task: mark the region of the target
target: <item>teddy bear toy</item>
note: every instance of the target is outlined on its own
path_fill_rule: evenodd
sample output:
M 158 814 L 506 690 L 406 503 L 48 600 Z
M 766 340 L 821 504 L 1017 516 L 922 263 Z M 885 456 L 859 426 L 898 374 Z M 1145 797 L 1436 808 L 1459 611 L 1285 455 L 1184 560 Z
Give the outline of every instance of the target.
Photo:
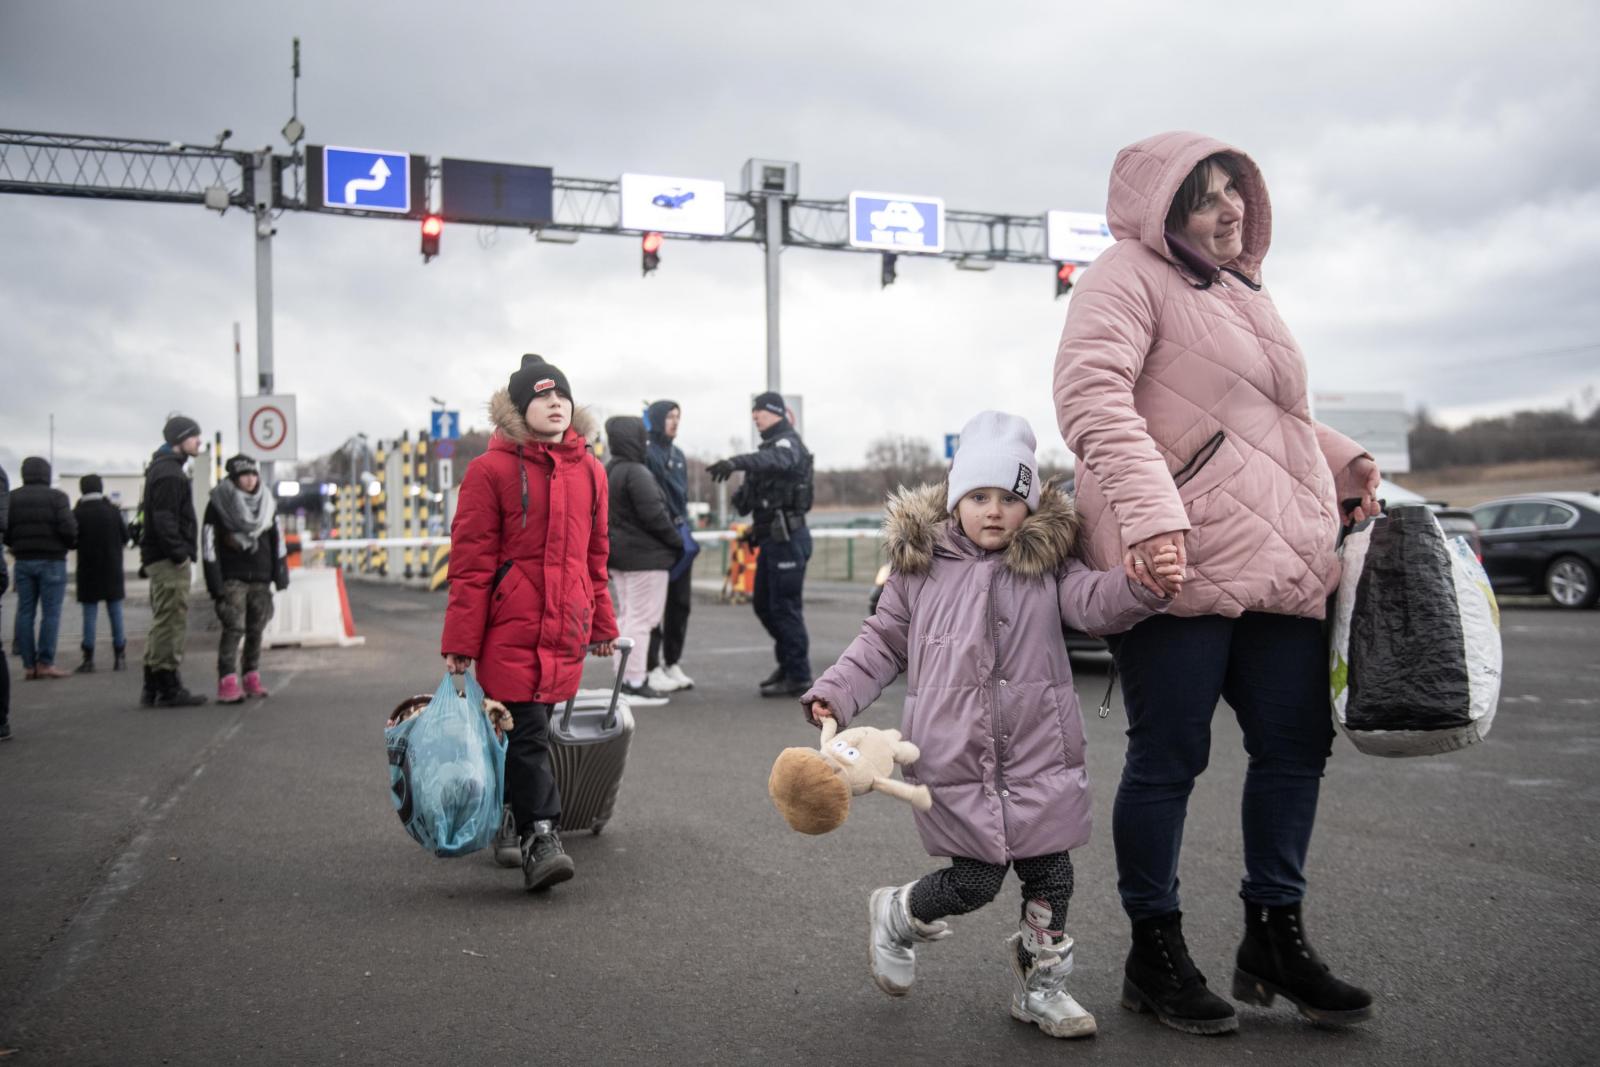
M 917 746 L 902 739 L 899 731 L 856 726 L 839 733 L 835 719 L 823 718 L 820 749 L 793 747 L 784 750 L 775 761 L 769 779 L 769 795 L 784 818 L 795 831 L 815 835 L 826 833 L 842 825 L 848 815 L 851 797 L 877 791 L 905 801 L 921 812 L 931 809 L 932 797 L 926 785 L 912 785 L 892 777 L 894 766 L 914 763 L 920 756 Z

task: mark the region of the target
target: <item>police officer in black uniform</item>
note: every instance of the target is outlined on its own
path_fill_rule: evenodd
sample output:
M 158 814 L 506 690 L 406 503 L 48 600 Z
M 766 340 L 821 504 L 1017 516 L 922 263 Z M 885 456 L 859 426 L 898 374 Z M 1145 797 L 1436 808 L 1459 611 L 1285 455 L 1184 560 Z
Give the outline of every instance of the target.
M 812 684 L 808 636 L 803 618 L 802 595 L 806 565 L 812 553 L 812 539 L 804 520 L 813 503 L 813 458 L 790 422 L 782 395 L 766 391 L 755 398 L 752 417 L 762 439 L 757 451 L 720 460 L 708 467 L 708 475 L 720 483 L 738 469 L 747 475 L 731 500 L 738 514 L 754 513 L 750 539 L 759 552 L 752 600 L 756 614 L 773 639 L 778 666 L 760 686 L 763 697 L 801 696 Z

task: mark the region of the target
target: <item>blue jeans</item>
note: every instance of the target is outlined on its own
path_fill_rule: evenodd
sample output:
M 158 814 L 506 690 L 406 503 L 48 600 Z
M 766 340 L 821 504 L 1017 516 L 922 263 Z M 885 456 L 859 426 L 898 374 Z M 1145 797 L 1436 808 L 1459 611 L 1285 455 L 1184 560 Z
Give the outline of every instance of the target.
M 803 590 L 806 567 L 812 552 L 812 539 L 808 528 L 803 526 L 791 532 L 791 539 L 785 543 L 768 539 L 761 544 L 753 586 L 752 601 L 757 617 L 774 641 L 776 658 L 787 680 L 794 682 L 810 682 L 812 677 L 809 655 L 809 640 L 803 616 Z
M 61 612 L 67 585 L 66 560 L 15 560 L 14 576 L 18 599 L 14 636 L 15 650 L 27 668 L 54 665 Z M 35 615 L 39 617 L 37 638 L 35 634 Z
M 83 627 L 82 632 L 82 647 L 85 652 L 92 652 L 95 647 L 98 610 L 99 601 L 81 602 Z M 123 619 L 123 601 L 120 599 L 104 601 L 111 624 L 114 650 L 122 650 L 126 643 Z
M 1245 867 L 1240 896 L 1250 903 L 1272 906 L 1296 904 L 1305 896 L 1304 866 L 1314 823 L 1321 779 L 1334 734 L 1329 703 L 1326 644 L 1319 620 L 1247 612 L 1241 618 L 1155 616 L 1110 640 L 1121 679 L 1128 720 L 1128 751 L 1112 817 L 1119 891 L 1126 913 L 1136 921 L 1179 909 L 1177 868 L 1189 795 L 1209 759 L 1211 724 L 1219 696 L 1235 710 L 1249 758 L 1241 806 Z

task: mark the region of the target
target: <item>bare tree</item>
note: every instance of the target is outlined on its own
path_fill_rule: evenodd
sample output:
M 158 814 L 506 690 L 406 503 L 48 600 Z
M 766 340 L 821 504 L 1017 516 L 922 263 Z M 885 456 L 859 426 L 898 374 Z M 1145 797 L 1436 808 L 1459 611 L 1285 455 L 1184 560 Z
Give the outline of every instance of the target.
M 901 435 L 889 435 L 877 439 L 869 444 L 865 457 L 868 471 L 876 476 L 877 490 L 885 496 L 901 486 L 915 486 L 929 479 L 936 469 L 935 453 L 931 445 L 924 439 Z

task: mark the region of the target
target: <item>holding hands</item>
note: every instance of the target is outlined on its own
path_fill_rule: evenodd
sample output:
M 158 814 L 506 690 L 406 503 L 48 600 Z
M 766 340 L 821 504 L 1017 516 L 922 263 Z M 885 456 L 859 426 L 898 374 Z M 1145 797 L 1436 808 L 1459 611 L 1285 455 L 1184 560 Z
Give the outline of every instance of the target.
M 1174 598 L 1181 592 L 1187 565 L 1183 530 L 1152 537 L 1129 548 L 1124 557 L 1124 569 L 1129 580 L 1142 586 L 1164 599 Z

